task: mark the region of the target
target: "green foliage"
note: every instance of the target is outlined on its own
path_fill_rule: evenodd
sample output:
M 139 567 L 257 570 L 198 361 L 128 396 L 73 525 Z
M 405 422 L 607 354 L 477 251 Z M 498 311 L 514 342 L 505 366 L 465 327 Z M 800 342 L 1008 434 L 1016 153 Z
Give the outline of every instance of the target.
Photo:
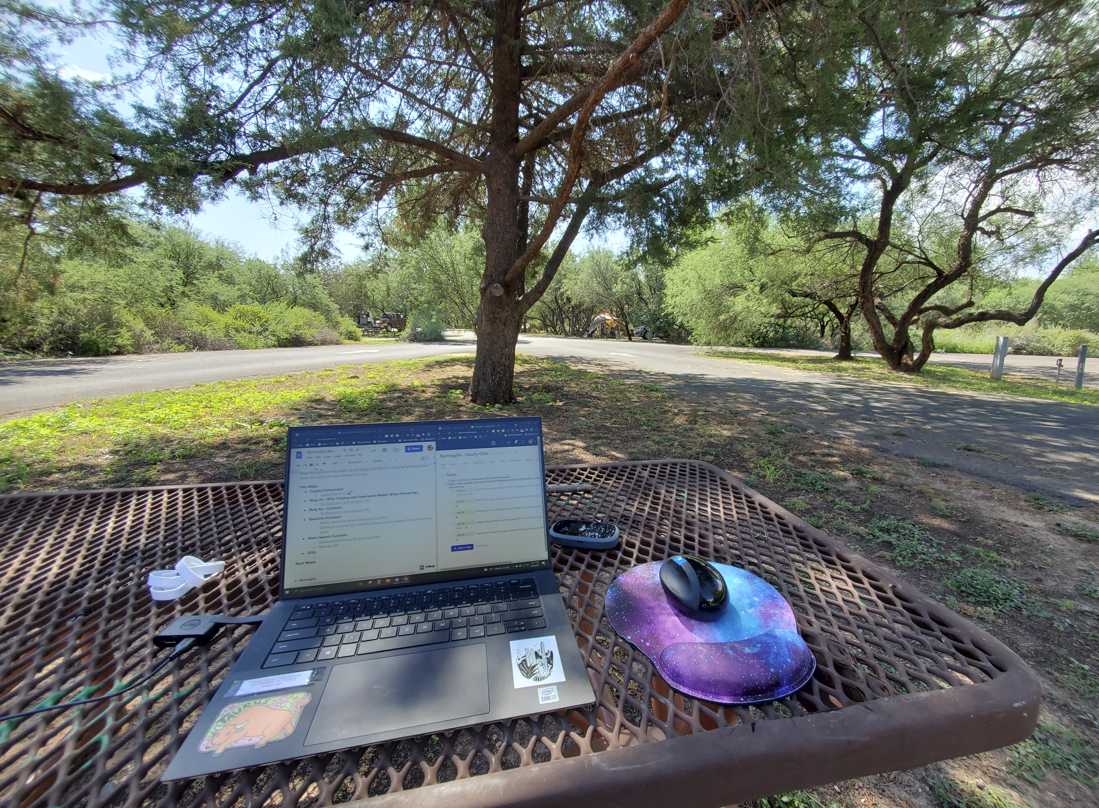
M 1053 671 L 1054 678 L 1062 685 L 1083 697 L 1099 701 L 1099 676 L 1089 666 L 1068 657 L 1069 665 Z M 1061 610 L 1072 611 L 1075 607 L 1075 603 L 1067 600 L 1067 604 L 1072 604 L 1071 608 Z
M 901 375 L 891 370 L 881 359 L 860 357 L 848 362 L 837 362 L 830 357 L 769 353 L 713 351 L 705 355 L 730 361 L 760 363 L 839 375 L 860 377 L 881 384 L 891 385 L 899 383 L 946 389 L 995 392 L 1038 399 L 1067 401 L 1095 405 L 1099 404 L 1099 391 L 1087 388 L 1078 391 L 1064 385 L 1056 389 L 1046 380 L 1018 378 L 1002 381 L 991 381 L 987 372 L 974 371 L 941 364 L 927 364 L 919 375 Z
M 1005 611 L 1013 608 L 1025 611 L 1029 609 L 1029 604 L 1024 583 L 1010 580 L 984 569 L 966 568 L 943 580 L 944 585 L 959 596 L 972 603 L 989 607 L 996 611 Z
M 1084 523 L 1078 523 L 1072 524 L 1059 522 L 1056 526 L 1058 531 L 1063 534 L 1079 540 L 1090 543 L 1099 543 L 1099 529 L 1091 525 Z
M 570 273 L 564 286 L 564 292 L 587 308 L 612 314 L 622 325 L 625 331 L 630 332 L 634 326 L 640 325 L 637 318 L 648 308 L 647 294 L 655 292 L 645 282 L 645 275 L 638 264 L 629 255 L 617 257 L 607 248 L 595 248 L 577 256 L 575 269 Z
M 941 542 L 936 539 L 923 527 L 895 516 L 889 516 L 871 521 L 866 528 L 867 535 L 877 543 L 890 544 L 893 548 L 891 556 L 894 563 L 901 567 L 915 567 L 938 566 L 944 563 L 954 563 L 960 561 L 960 555 L 943 551 Z
M 926 781 L 941 808 L 1023 808 L 1018 802 L 992 787 L 978 789 L 967 784 L 933 776 Z
M 1099 761 L 1085 739 L 1072 730 L 1056 724 L 1042 724 L 1029 739 L 1011 747 L 1007 771 L 1036 784 L 1044 780 L 1048 771 L 1061 771 L 1089 786 L 1099 785 Z
M 414 312 L 409 316 L 404 335 L 404 340 L 416 342 L 435 342 L 444 340 L 443 330 L 447 327 L 440 312 L 432 310 L 421 309 Z
M 1038 511 L 1057 513 L 1063 513 L 1068 511 L 1069 507 L 1061 502 L 1044 496 L 1039 494 L 1031 494 L 1026 497 L 1029 506 Z
M 798 790 L 760 799 L 750 804 L 754 808 L 840 808 L 841 804 L 836 802 L 823 801 L 810 791 Z
M 692 342 L 702 345 L 758 345 L 775 323 L 780 309 L 765 297 L 761 265 L 767 261 L 760 254 L 762 228 L 767 224 L 757 218 L 747 218 L 715 230 L 712 241 L 704 247 L 689 253 L 666 272 L 666 308 L 690 329 Z
M 1056 277 L 1061 256 L 1076 247 L 1092 249 L 1099 237 L 1073 234 L 1093 214 L 1099 167 L 1099 48 L 1092 11 L 1082 4 L 1028 5 L 1027 15 L 1006 14 L 999 2 L 962 16 L 901 0 L 882 4 L 798 5 L 768 17 L 755 28 L 755 41 L 769 42 L 752 55 L 757 81 L 739 81 L 729 89 L 729 102 L 737 110 L 727 138 L 741 143 L 740 165 L 760 178 L 761 196 L 808 242 L 843 244 L 853 252 L 862 291 L 873 295 L 874 306 L 863 306 L 876 347 L 895 369 L 918 371 L 939 334 L 968 323 L 1009 319 L 998 305 L 983 306 L 979 296 L 1025 267 Z M 1023 324 L 1031 319 L 1030 298 L 1023 295 L 1011 307 Z M 1082 192 L 1076 197 L 1049 183 L 1053 176 Z
M 0 346 L 9 351 L 98 356 L 139 352 L 202 349 L 280 347 L 338 343 L 343 339 L 358 339 L 360 333 L 354 323 L 341 314 L 316 276 L 243 256 L 239 250 L 220 242 L 208 243 L 187 229 L 130 224 L 131 246 L 106 257 L 91 250 L 70 248 L 53 263 L 54 281 L 48 292 L 31 298 L 6 298 L 11 317 L 0 323 Z

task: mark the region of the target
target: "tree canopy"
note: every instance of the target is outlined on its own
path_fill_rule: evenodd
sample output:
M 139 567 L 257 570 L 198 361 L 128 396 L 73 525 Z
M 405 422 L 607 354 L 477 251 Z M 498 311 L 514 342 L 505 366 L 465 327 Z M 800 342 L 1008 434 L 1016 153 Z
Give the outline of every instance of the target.
M 808 240 L 848 242 L 860 251 L 857 297 L 876 349 L 895 370 L 918 371 L 934 348 L 934 331 L 993 319 L 1023 324 L 1035 315 L 1051 282 L 1099 241 L 1099 232 L 1089 231 L 1065 249 L 1062 243 L 1094 213 L 1099 164 L 1099 49 L 1093 6 L 1079 2 L 1018 2 L 1007 0 L 943 9 L 912 0 L 892 0 L 888 3 L 791 6 L 759 23 L 760 84 L 734 87 L 739 127 L 729 130 L 772 205 L 796 215 Z M 1004 275 L 1023 262 L 1032 266 L 1045 262 L 1046 278 L 1019 310 L 975 310 L 973 292 L 987 276 Z
M 6 84 L 0 99 L 0 191 L 27 210 L 44 200 L 87 198 L 142 186 L 147 204 L 177 211 L 193 210 L 233 182 L 255 196 L 264 192 L 312 211 L 308 235 L 322 260 L 334 226 L 357 226 L 382 203 L 411 226 L 425 229 L 438 215 L 481 221 L 485 252 L 477 312 L 478 356 L 470 394 L 479 404 L 511 399 L 515 340 L 522 317 L 545 291 L 588 214 L 626 219 L 652 234 L 657 221 L 664 241 L 707 213 L 703 197 L 692 178 L 727 73 L 742 61 L 741 47 L 729 38 L 752 18 L 780 6 L 787 0 L 623 0 L 540 2 L 533 0 L 372 0 L 311 3 L 107 0 L 105 25 L 126 43 L 129 61 L 145 66 L 132 80 L 156 92 L 128 111 L 112 103 L 109 88 L 65 82 L 31 42 L 37 31 L 68 31 L 74 23 L 33 5 L 8 6 L 11 46 L 3 54 Z

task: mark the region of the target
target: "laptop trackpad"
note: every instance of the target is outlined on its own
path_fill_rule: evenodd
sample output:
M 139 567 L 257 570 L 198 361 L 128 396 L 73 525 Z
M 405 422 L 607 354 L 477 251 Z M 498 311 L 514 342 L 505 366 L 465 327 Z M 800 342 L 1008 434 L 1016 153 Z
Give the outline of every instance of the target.
M 489 711 L 487 657 L 486 644 L 481 643 L 337 665 L 333 668 L 305 740 L 305 746 L 416 727 L 425 724 L 479 715 Z

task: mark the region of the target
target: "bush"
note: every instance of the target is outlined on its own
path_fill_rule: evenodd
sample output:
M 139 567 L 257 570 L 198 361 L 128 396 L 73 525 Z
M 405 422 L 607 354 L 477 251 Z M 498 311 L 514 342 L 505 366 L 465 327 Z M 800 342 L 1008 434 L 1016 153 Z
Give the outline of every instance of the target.
M 1010 341 L 1010 350 L 1012 354 L 1047 356 L 1077 356 L 1081 344 L 1099 345 L 1099 335 L 1085 330 L 1054 327 L 1043 327 L 1038 323 L 1032 322 L 1021 327 L 1003 323 L 992 324 L 979 328 L 961 328 L 954 331 L 940 330 L 935 331 L 936 352 L 992 354 L 997 336 L 1007 336 Z
M 340 316 L 337 322 L 337 331 L 340 337 L 344 340 L 357 341 L 361 340 L 362 333 L 359 327 L 350 317 L 344 316 Z
M 407 341 L 423 342 L 444 341 L 443 331 L 446 327 L 443 313 L 436 310 L 422 309 L 412 313 L 408 319 L 403 339 Z

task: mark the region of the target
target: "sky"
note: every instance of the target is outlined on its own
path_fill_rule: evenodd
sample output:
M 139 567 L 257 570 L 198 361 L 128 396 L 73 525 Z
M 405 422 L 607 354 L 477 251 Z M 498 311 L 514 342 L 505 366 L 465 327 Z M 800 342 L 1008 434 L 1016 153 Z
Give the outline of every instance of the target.
M 187 223 L 202 235 L 238 245 L 248 254 L 270 261 L 277 259 L 287 247 L 293 248 L 297 238 L 296 225 L 306 218 L 297 208 L 278 207 L 268 203 L 252 203 L 243 193 L 231 191 L 222 201 L 206 205 L 199 214 L 181 219 L 177 223 Z M 58 48 L 56 53 L 58 72 L 63 77 L 92 81 L 109 79 L 117 68 L 110 63 L 109 54 L 119 52 L 118 44 L 92 36 L 86 36 Z M 343 231 L 337 234 L 336 245 L 346 261 L 361 255 L 360 241 L 352 232 Z M 133 197 L 140 199 L 140 190 Z
M 178 224 L 188 224 L 203 236 L 238 245 L 247 254 L 271 261 L 278 259 L 288 247 L 293 252 L 297 239 L 296 226 L 307 218 L 300 209 L 263 202 L 255 204 L 242 193 L 231 189 L 222 201 L 206 204 L 198 214 L 176 220 Z M 114 73 L 126 69 L 111 65 L 109 55 L 121 51 L 116 43 L 93 36 L 85 36 L 57 49 L 58 72 L 63 77 L 92 81 L 109 79 Z M 605 246 L 617 252 L 624 250 L 627 245 L 627 237 L 623 232 L 614 231 L 594 237 L 581 233 L 572 249 L 581 251 L 591 246 Z M 336 237 L 336 245 L 343 259 L 348 261 L 362 255 L 361 241 L 352 231 L 339 231 Z M 140 200 L 140 190 L 134 190 L 133 197 Z

